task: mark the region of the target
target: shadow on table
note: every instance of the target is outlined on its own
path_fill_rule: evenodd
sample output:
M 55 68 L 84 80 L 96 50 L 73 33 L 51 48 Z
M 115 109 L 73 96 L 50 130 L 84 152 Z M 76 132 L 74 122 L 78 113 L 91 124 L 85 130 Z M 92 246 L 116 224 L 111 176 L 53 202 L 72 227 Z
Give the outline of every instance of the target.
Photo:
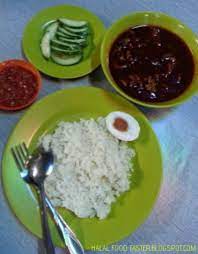
M 111 92 L 114 92 L 115 94 L 115 89 L 109 84 L 103 72 L 101 67 L 98 67 L 98 68 L 94 70 L 91 74 L 89 74 L 88 78 L 92 86 L 99 88 L 101 88 Z
M 38 240 L 38 254 L 44 254 L 45 252 L 44 243 L 43 245 L 43 240 L 39 239 Z M 66 248 L 62 249 L 64 248 L 61 248 L 55 247 L 55 253 L 58 254 L 70 254 L 69 250 Z
M 38 239 L 37 243 L 38 241 L 38 254 L 42 254 L 45 253 L 43 242 L 43 240 L 39 239 Z
M 148 119 L 152 121 L 164 118 L 169 114 L 174 112 L 177 108 L 178 107 L 166 108 L 157 108 L 159 109 L 153 108 L 147 108 L 142 106 L 136 105 L 147 117 Z

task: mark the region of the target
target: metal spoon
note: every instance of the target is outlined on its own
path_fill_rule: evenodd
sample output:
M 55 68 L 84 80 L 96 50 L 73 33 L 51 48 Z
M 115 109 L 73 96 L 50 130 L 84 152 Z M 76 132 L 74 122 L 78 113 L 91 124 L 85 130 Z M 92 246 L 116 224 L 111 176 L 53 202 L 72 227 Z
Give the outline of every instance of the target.
M 36 153 L 30 154 L 25 143 L 24 142 L 21 144 L 11 148 L 12 153 L 18 168 L 20 172 L 20 175 L 25 182 L 29 184 L 35 184 L 40 183 L 41 179 L 44 181 L 47 176 L 52 172 L 53 168 L 53 160 L 54 162 L 53 154 L 50 152 L 47 153 L 41 150 Z M 59 230 L 62 235 L 63 239 L 71 254 L 84 254 L 83 248 L 80 242 L 70 228 L 63 219 L 53 206 L 47 196 L 45 194 L 45 200 L 48 207 L 49 211 L 53 218 Z M 34 183 L 34 178 L 37 174 L 37 179 Z M 37 172 L 41 170 L 43 172 Z
M 47 152 L 41 151 L 34 154 L 35 155 L 29 157 L 28 161 L 26 163 L 26 168 L 28 169 L 28 173 L 29 179 L 31 179 L 33 183 L 37 186 L 38 192 L 40 196 L 40 201 L 41 217 L 43 234 L 44 242 L 47 254 L 55 254 L 55 251 L 51 237 L 47 218 L 47 209 L 45 200 L 46 194 L 45 196 L 44 182 L 45 178 L 52 172 L 53 168 L 54 158 L 52 152 Z

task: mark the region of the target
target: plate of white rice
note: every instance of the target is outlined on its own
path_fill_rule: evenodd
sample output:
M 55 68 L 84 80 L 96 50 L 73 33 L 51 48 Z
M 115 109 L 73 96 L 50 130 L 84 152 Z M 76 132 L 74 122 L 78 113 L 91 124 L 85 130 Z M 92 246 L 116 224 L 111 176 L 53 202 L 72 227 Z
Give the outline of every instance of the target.
M 76 234 L 85 249 L 96 249 L 119 241 L 133 233 L 145 220 L 152 210 L 160 189 L 162 174 L 162 162 L 159 144 L 150 124 L 144 115 L 136 107 L 120 96 L 105 91 L 101 89 L 90 87 L 80 87 L 59 91 L 42 99 L 33 105 L 24 115 L 14 129 L 10 136 L 4 151 L 2 163 L 2 181 L 5 194 L 11 208 L 18 219 L 26 228 L 36 236 L 42 238 L 42 233 L 40 221 L 40 215 L 37 198 L 31 188 L 21 179 L 9 148 L 24 141 L 32 152 L 41 144 L 45 150 L 51 149 L 55 157 L 55 165 L 54 170 L 46 180 L 46 192 L 61 215 Z M 107 131 L 104 119 L 112 111 L 119 111 L 128 113 L 138 121 L 141 131 L 138 139 L 131 142 L 121 142 Z M 61 247 L 65 247 L 53 220 L 49 217 L 51 234 L 55 245 Z
M 119 196 L 130 188 L 131 176 L 133 169 L 132 159 L 135 155 L 134 149 L 128 147 L 127 143 L 119 140 L 110 134 L 106 126 L 105 118 L 101 117 L 94 120 L 93 118 L 87 120 L 81 119 L 77 122 L 60 122 L 52 134 L 48 134 L 42 137 L 39 143 L 43 147 L 46 152 L 50 150 L 54 153 L 55 163 L 54 170 L 50 176 L 46 179 L 46 190 L 49 197 L 54 205 L 59 207 L 63 207 L 72 211 L 77 216 L 81 218 L 91 218 L 96 216 L 100 219 L 106 219 L 111 210 L 111 204 L 114 203 Z

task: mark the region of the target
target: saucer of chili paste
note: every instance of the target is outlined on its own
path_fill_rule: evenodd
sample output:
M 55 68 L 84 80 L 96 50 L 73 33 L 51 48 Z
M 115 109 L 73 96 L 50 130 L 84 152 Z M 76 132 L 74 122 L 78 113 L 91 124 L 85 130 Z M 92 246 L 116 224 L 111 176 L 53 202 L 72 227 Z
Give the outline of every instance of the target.
M 0 63 L 0 110 L 13 110 L 13 111 L 22 109 L 28 106 L 34 102 L 40 90 L 41 86 L 41 78 L 39 72 L 34 68 L 32 64 L 22 60 L 12 59 L 14 60 L 8 60 Z

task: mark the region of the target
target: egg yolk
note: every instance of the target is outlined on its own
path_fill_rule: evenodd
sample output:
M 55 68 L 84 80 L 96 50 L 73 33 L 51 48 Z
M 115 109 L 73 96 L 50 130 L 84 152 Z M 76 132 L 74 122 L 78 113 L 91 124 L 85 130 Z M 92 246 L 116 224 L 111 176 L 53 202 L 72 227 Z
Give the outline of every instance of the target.
M 128 130 L 128 124 L 124 119 L 120 118 L 116 118 L 113 124 L 114 127 L 118 130 L 123 132 Z

